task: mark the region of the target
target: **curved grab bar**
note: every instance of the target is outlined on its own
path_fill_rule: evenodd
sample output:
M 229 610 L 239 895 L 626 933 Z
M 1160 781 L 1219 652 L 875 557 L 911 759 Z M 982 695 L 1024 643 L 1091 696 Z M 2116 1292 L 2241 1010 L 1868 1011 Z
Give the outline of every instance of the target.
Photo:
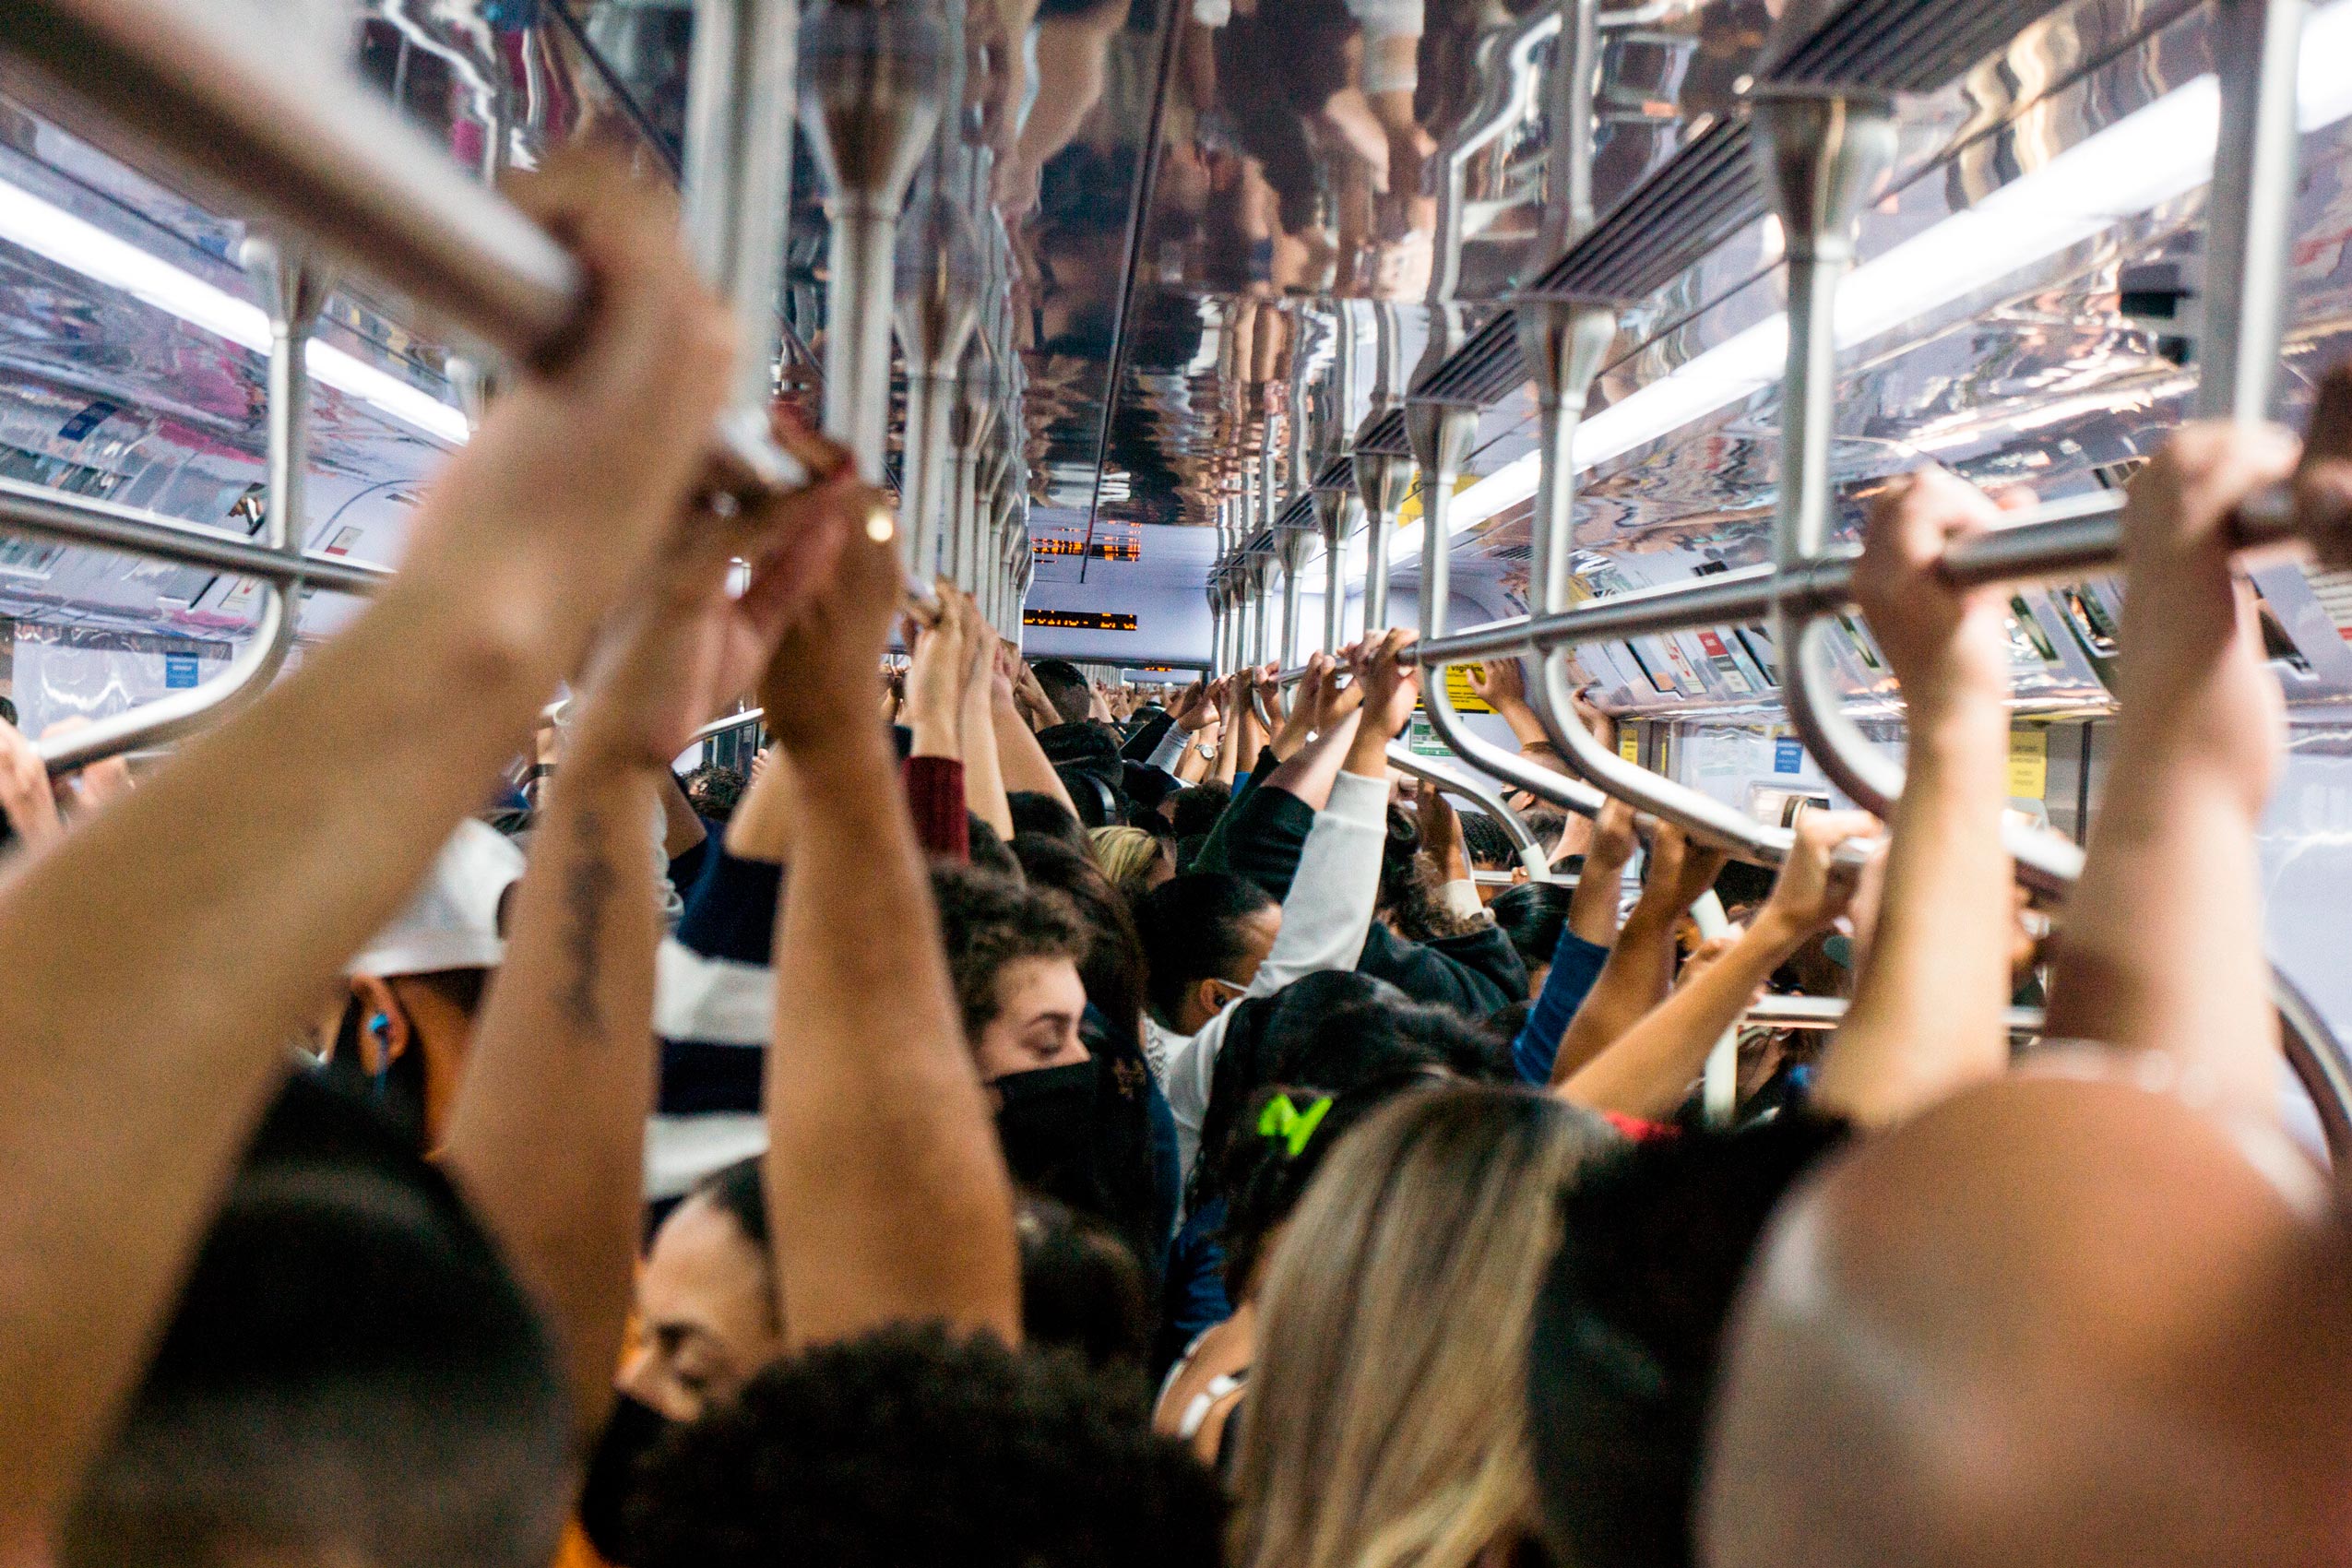
M 1475 410 L 1419 404 L 1409 410 L 1407 422 L 1423 474 L 1424 527 L 1419 626 L 1424 645 L 1443 636 L 1450 587 L 1450 537 L 1447 523 L 1455 481 L 1477 423 Z M 1595 817 L 1606 799 L 1590 786 L 1570 776 L 1530 763 L 1469 732 L 1445 690 L 1446 663 L 1423 660 L 1423 707 L 1435 731 L 1464 761 L 1479 770 L 1569 811 Z
M 296 623 L 294 606 L 302 581 L 303 506 L 311 385 L 305 350 L 327 291 L 324 274 L 277 244 L 255 236 L 246 240 L 244 258 L 267 309 L 271 330 L 267 398 L 267 457 L 263 545 L 285 560 L 290 570 L 282 582 L 263 580 L 261 608 L 252 634 L 220 674 L 193 688 L 108 716 L 66 734 L 34 745 L 50 773 L 65 773 L 121 753 L 163 743 L 193 731 L 265 691 L 291 648 Z
M 2272 965 L 2270 993 L 2280 1022 L 2283 1054 L 2314 1104 L 2339 1182 L 2352 1181 L 2352 1057 L 2328 1027 L 2325 1018 L 2276 964 Z
M 1857 208 L 1893 164 L 1897 141 L 1890 100 L 1871 93 L 1766 87 L 1751 95 L 1756 165 L 1788 238 L 1788 351 L 1782 398 L 1782 460 L 1774 533 L 1776 567 L 1791 576 L 1821 558 L 1826 542 L 1830 503 L 1829 455 L 1835 392 L 1835 302 L 1839 284 L 1852 264 Z M 1831 628 L 1802 605 L 1785 600 L 1776 604 L 1771 623 L 1782 662 L 1784 699 L 1794 726 L 1831 782 L 1861 805 L 1884 818 L 1904 789 L 1903 765 L 1879 752 L 1846 711 L 1829 638 Z M 2083 858 L 2080 848 L 2063 836 L 2030 825 L 2006 823 L 2002 834 L 2020 879 L 2046 893 L 2062 890 L 2079 874 Z
M 1523 299 L 1516 303 L 1523 355 L 1537 372 L 1540 398 L 1542 471 L 1532 532 L 1531 609 L 1534 614 L 1555 613 L 1568 607 L 1574 535 L 1574 472 L 1572 445 L 1591 379 L 1616 332 L 1616 307 L 1603 303 Z M 1564 647 L 1554 647 L 1530 661 L 1529 704 L 1570 766 L 1593 785 L 1663 820 L 1770 864 L 1784 858 L 1794 838 L 1788 829 L 1759 824 L 1734 806 L 1621 758 L 1598 742 L 1574 717 Z
M 1431 758 L 1416 754 L 1402 742 L 1391 742 L 1387 749 L 1388 763 L 1395 768 L 1471 802 L 1497 822 L 1513 842 L 1514 849 L 1533 882 L 1555 881 L 1547 850 L 1535 837 L 1531 829 L 1499 792 L 1487 787 L 1473 774 L 1457 774 Z
M 764 707 L 755 707 L 714 719 L 699 727 L 692 733 L 687 743 L 689 747 L 713 737 L 738 729 L 758 724 L 764 719 Z

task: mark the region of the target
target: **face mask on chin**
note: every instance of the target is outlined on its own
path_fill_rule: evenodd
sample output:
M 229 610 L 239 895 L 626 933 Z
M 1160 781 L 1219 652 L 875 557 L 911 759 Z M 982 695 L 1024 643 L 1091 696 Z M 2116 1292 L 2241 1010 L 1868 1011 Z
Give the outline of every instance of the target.
M 580 1526 L 600 1557 L 610 1563 L 625 1564 L 633 1561 L 626 1534 L 628 1506 L 641 1463 L 680 1424 L 625 1393 L 619 1395 L 586 1467 L 578 1510 Z
M 1008 1168 L 1017 1184 L 1062 1201 L 1091 1208 L 1099 1205 L 1094 1154 L 1099 1064 L 1090 1060 L 1067 1065 L 1004 1075 L 991 1083 L 1000 1101 L 995 1120 Z

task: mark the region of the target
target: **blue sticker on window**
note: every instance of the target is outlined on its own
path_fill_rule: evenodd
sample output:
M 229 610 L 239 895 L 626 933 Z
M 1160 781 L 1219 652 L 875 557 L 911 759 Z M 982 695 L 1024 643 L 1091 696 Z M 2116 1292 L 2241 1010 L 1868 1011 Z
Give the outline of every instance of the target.
M 187 689 L 198 685 L 198 660 L 196 655 L 166 654 L 164 658 L 165 674 L 165 685 L 167 689 Z
M 1774 772 L 1777 774 L 1798 774 L 1803 770 L 1803 749 L 1800 740 L 1791 736 L 1775 740 Z

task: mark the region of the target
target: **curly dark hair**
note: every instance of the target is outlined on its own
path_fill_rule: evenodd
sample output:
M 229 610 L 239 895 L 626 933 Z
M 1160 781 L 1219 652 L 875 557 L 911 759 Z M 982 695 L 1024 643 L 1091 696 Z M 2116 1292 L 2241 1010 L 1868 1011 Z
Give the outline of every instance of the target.
M 708 764 L 693 768 L 681 782 L 694 811 L 700 816 L 724 824 L 730 821 L 749 786 L 748 777 L 742 769 Z
M 1006 965 L 1026 957 L 1065 957 L 1082 965 L 1089 948 L 1086 929 L 1075 906 L 1064 895 L 984 872 L 944 865 L 933 870 L 932 884 L 947 956 L 967 1039 L 975 1040 L 998 1011 L 997 977 Z
M 770 1568 L 797 1562 L 844 1568 L 1089 1568 L 1111 1562 L 1136 1568 L 1213 1568 L 1219 1561 L 1226 1504 L 1214 1479 L 1179 1443 L 1151 1434 L 1141 1381 L 1096 1375 L 1073 1352 L 1015 1351 L 986 1332 L 959 1336 L 930 1324 L 889 1326 L 857 1339 L 820 1347 L 766 1368 L 732 1401 L 671 1435 L 649 1458 L 633 1510 L 634 1568 Z

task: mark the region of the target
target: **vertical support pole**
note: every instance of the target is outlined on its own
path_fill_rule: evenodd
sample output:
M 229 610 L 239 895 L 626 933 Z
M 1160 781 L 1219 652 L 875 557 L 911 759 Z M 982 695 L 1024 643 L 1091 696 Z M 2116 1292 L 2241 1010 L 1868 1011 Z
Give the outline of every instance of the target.
M 256 234 L 244 241 L 243 259 L 269 319 L 271 338 L 267 374 L 267 504 L 261 542 L 299 563 L 303 558 L 311 382 L 305 353 L 331 284 L 327 274 L 284 242 Z M 35 746 L 51 774 L 67 772 L 108 757 L 190 733 L 259 695 L 274 678 L 292 646 L 302 584 L 298 577 L 280 585 L 263 584 L 255 629 L 221 673 L 200 685 L 104 718 Z
M 1406 424 L 1421 469 L 1424 517 L 1419 624 L 1423 643 L 1445 634 L 1450 593 L 1450 537 L 1448 519 L 1455 482 L 1475 435 L 1479 417 L 1475 408 L 1425 403 L 1409 406 Z M 1445 664 L 1423 667 L 1423 706 L 1434 731 L 1465 761 L 1480 771 L 1562 807 L 1589 816 L 1597 814 L 1605 798 L 1578 779 L 1535 765 L 1475 735 L 1467 729 L 1446 690 Z
M 1835 305 L 1838 286 L 1853 263 L 1858 208 L 1893 163 L 1896 136 L 1890 104 L 1881 94 L 1829 89 L 1773 87 L 1753 94 L 1754 143 L 1760 176 L 1783 223 L 1788 267 L 1788 350 L 1782 401 L 1782 458 L 1775 526 L 1775 565 L 1784 582 L 1821 554 L 1828 538 L 1836 363 Z M 1776 604 L 1772 623 L 1788 710 L 1804 742 L 1833 783 L 1865 808 L 1885 816 L 1904 788 L 1903 766 L 1878 750 L 1845 711 L 1826 624 L 1801 604 L 1785 600 Z M 2072 884 L 2083 861 L 2080 849 L 2059 834 L 2011 826 L 2003 833 L 2022 881 L 2051 892 Z
M 697 0 L 689 79 L 683 205 L 689 245 L 703 274 L 731 303 L 742 332 L 734 404 L 764 410 L 775 395 L 775 365 L 781 347 L 777 294 L 782 281 L 790 214 L 799 11 L 796 0 Z
M 1345 600 L 1344 553 L 1348 497 L 1337 492 L 1317 491 L 1313 493 L 1313 504 L 1321 529 L 1324 563 L 1325 590 L 1322 647 L 1326 654 L 1336 654 L 1345 643 Z
M 2214 30 L 2222 108 L 2215 174 L 2210 190 L 2204 251 L 2206 334 L 2198 354 L 2200 415 L 2206 419 L 2255 422 L 2268 417 L 2285 316 L 2285 293 L 2299 150 L 2298 111 L 2299 49 L 2306 0 L 2215 0 Z
M 898 218 L 911 177 L 941 114 L 944 44 L 940 22 L 925 0 L 819 0 L 802 21 L 800 42 L 801 114 L 810 150 L 828 192 L 830 279 L 824 418 L 826 430 L 848 446 L 862 478 L 874 484 L 883 481 L 888 438 L 894 265 Z M 912 530 L 901 529 L 902 547 L 911 563 Z

